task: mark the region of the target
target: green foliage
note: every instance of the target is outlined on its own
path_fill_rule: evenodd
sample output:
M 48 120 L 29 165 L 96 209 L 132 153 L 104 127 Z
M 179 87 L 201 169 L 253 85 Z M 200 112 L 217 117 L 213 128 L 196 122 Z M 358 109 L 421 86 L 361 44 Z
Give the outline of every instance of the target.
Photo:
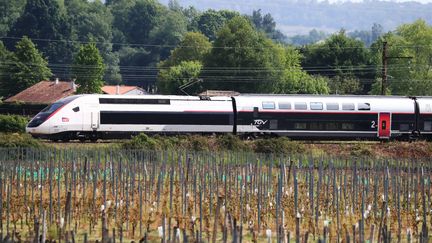
M 232 11 L 226 10 L 222 10 L 218 11 L 210 9 L 201 14 L 198 18 L 197 23 L 197 27 L 199 31 L 209 38 L 210 41 L 214 41 L 216 39 L 217 35 L 217 34 L 220 30 L 227 22 L 235 17 L 241 16 L 239 14 L 239 13 Z
M 355 144 L 351 149 L 350 156 L 359 157 L 371 157 L 374 153 L 374 152 L 370 147 L 370 146 L 362 144 Z
M 372 45 L 373 50 L 377 53 L 374 58 L 376 65 L 382 64 L 382 51 L 383 41 L 388 42 L 388 57 L 407 57 L 405 58 L 392 58 L 388 59 L 388 78 L 387 85 L 393 95 L 432 95 L 432 71 L 431 66 L 432 46 L 429 44 L 432 43 L 432 26 L 428 25 L 424 20 L 418 20 L 410 24 L 406 24 L 399 26 L 395 33 L 388 33 L 381 39 Z M 380 80 L 377 80 L 377 86 L 380 85 Z
M 383 28 L 380 24 L 374 23 L 370 31 L 363 30 L 361 31 L 356 30 L 356 31 L 347 34 L 351 37 L 351 38 L 360 40 L 365 43 L 366 46 L 368 47 L 372 45 L 379 37 L 383 35 Z
M 129 141 L 123 143 L 121 147 L 124 149 L 137 149 L 152 150 L 156 150 L 160 148 L 158 142 L 154 139 L 143 133 L 138 134 L 140 135 L 135 136 Z
M 261 13 L 261 9 L 257 10 L 253 10 L 252 16 L 249 17 L 252 22 L 257 30 L 264 32 L 268 38 L 278 42 L 284 42 L 286 38 L 282 33 L 276 29 L 276 23 L 271 15 L 271 14 L 268 13 L 263 16 Z
M 329 80 L 329 87 L 331 91 L 332 94 L 342 94 L 340 95 L 349 94 L 360 94 L 361 92 L 361 87 L 360 80 L 354 77 L 346 76 L 336 76 L 330 79 Z
M 175 46 L 179 44 L 184 35 L 187 31 L 187 21 L 181 12 L 173 11 L 167 11 L 164 14 L 164 18 L 162 18 L 152 30 L 150 33 L 150 42 L 159 45 L 152 50 L 155 51 L 156 49 L 160 59 L 164 60 L 169 56 L 173 46 Z
M 158 23 L 161 19 L 164 8 L 160 3 L 154 0 L 119 0 L 109 6 L 114 16 L 113 27 L 119 31 L 123 37 L 121 39 L 113 40 L 116 42 L 137 44 L 138 43 L 148 43 L 151 31 Z
M 217 143 L 220 150 L 225 151 L 223 150 L 236 151 L 249 151 L 250 149 L 250 147 L 243 141 L 237 136 L 230 134 L 227 134 L 217 137 Z
M 73 34 L 72 27 L 67 17 L 65 8 L 61 5 L 61 1 L 55 0 L 27 0 L 23 13 L 17 20 L 10 30 L 8 36 L 20 37 L 27 36 L 32 39 L 52 40 L 54 41 L 42 41 L 38 42 L 38 48 L 47 56 L 49 61 L 56 64 L 69 64 L 72 60 L 73 53 L 76 49 L 75 43 L 69 40 L 73 40 Z M 9 48 L 14 44 L 10 44 Z
M 315 30 L 317 29 L 313 29 L 306 35 L 295 35 L 291 37 L 288 38 L 288 43 L 298 46 L 302 46 L 306 45 L 318 43 L 316 42 L 323 40 L 329 35 L 325 33 L 326 32 Z
M 109 83 L 115 84 L 120 83 L 121 79 L 119 72 L 120 71 L 118 66 L 119 60 L 116 54 L 112 52 L 112 37 L 113 39 L 112 28 L 113 16 L 109 10 L 102 2 L 98 1 L 69 0 L 65 2 L 69 20 L 72 24 L 74 32 L 79 38 L 80 41 L 85 41 L 87 42 L 92 41 L 96 42 L 101 54 L 107 67 L 105 72 L 104 79 Z
M 378 78 L 372 86 L 371 89 L 372 90 L 368 93 L 371 95 L 381 95 L 382 93 L 382 82 L 381 78 Z M 387 85 L 385 88 L 384 95 L 391 95 L 391 91 L 389 87 Z
M 79 86 L 76 93 L 101 93 L 101 88 L 103 85 L 103 81 L 102 79 L 105 67 L 105 66 L 97 48 L 94 43 L 90 43 L 80 47 L 80 50 L 76 56 L 73 67 L 73 72 L 76 78 L 76 82 Z
M 28 119 L 26 117 L 15 115 L 0 115 L 0 132 L 11 133 L 21 133 L 25 132 L 25 128 L 27 123 L 28 123 Z
M 1 0 L 0 3 L 0 36 L 6 36 L 8 31 L 11 26 L 17 19 L 20 16 L 25 5 L 26 0 L 12 0 L 14 1 L 6 0 Z
M 28 134 L 22 133 L 24 134 L 18 133 L 0 133 L 0 147 L 7 148 L 18 148 L 16 147 L 25 148 L 38 148 L 45 147 L 39 141 L 33 138 Z
M 272 92 L 273 85 L 281 80 L 281 71 L 284 67 L 284 59 L 283 48 L 274 44 L 261 33 L 256 31 L 247 18 L 241 17 L 233 17 L 218 33 L 217 38 L 214 42 L 214 46 L 209 57 L 206 61 L 205 68 L 209 69 L 205 75 L 210 77 L 206 79 L 207 88 L 212 89 L 235 90 L 244 93 L 251 93 L 259 90 L 262 92 Z
M 212 150 L 212 147 L 209 142 L 210 140 L 207 138 L 203 136 L 195 135 L 191 135 L 193 136 L 189 136 L 184 140 L 183 141 L 184 147 L 190 150 L 195 151 L 208 151 Z
M 279 137 L 281 138 L 276 138 L 260 139 L 255 141 L 254 148 L 255 146 L 254 151 L 258 153 L 264 153 L 285 154 L 298 154 L 303 153 L 307 150 L 306 149 L 304 145 L 298 142 L 289 140 L 290 139 L 283 137 Z
M 179 87 L 186 84 L 196 81 L 200 73 L 202 66 L 200 62 L 194 61 L 182 61 L 179 65 L 170 67 L 169 69 L 164 69 L 160 71 L 158 77 L 157 86 L 160 92 L 164 94 L 183 94 Z M 195 94 L 202 90 L 201 83 L 196 83 L 184 90 L 191 94 Z
M 173 51 L 170 57 L 166 60 L 160 63 L 160 66 L 164 67 L 168 67 L 178 65 L 184 61 L 198 61 L 203 62 L 205 57 L 210 53 L 212 46 L 207 37 L 200 33 L 193 32 L 189 32 L 184 35 L 183 40 L 179 44 Z
M 349 88 L 353 83 L 353 79 L 372 78 L 376 75 L 367 68 L 370 63 L 370 56 L 369 52 L 365 47 L 363 42 L 347 37 L 344 31 L 340 31 L 340 32 L 331 36 L 322 43 L 316 44 L 306 47 L 304 54 L 303 66 L 308 73 L 326 76 L 331 78 L 335 77 L 332 88 L 343 88 L 343 93 L 354 92 L 358 92 L 359 88 Z
M 9 65 L 0 65 L 0 99 L 2 96 L 6 96 L 9 94 L 11 87 L 9 87 L 8 83 L 10 78 L 9 77 L 10 72 Z M 8 64 L 13 63 L 13 53 L 9 52 L 5 47 L 1 41 L 0 42 L 0 63 L 4 64 Z
M 8 75 L 7 85 L 7 89 L 9 94 L 15 94 L 43 80 L 47 80 L 52 75 L 47 62 L 42 56 L 36 48 L 36 47 L 30 39 L 24 36 L 16 45 L 16 50 L 12 57 L 12 63 L 6 71 Z

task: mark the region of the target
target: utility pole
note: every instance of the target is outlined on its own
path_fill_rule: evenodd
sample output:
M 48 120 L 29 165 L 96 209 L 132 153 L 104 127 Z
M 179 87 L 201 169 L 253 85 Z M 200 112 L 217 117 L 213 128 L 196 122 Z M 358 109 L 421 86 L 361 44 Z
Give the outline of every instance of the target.
M 387 43 L 385 40 L 383 43 L 382 61 L 383 68 L 382 69 L 382 76 L 381 91 L 381 95 L 385 95 L 385 92 L 387 80 L 387 59 L 388 61 L 387 52 Z

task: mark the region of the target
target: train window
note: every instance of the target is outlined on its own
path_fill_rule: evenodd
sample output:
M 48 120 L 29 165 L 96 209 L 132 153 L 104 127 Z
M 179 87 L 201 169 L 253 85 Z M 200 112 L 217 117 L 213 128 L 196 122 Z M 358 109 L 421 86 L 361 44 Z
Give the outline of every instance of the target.
M 261 103 L 263 104 L 262 105 L 263 109 L 275 109 L 275 102 L 271 101 L 265 101 Z
M 278 102 L 279 108 L 280 109 L 285 109 L 290 110 L 291 108 L 291 103 L 289 102 L 280 102 L 279 104 Z
M 427 131 L 432 131 L 432 121 L 425 121 L 424 124 L 424 130 Z
M 72 109 L 75 113 L 76 112 L 80 111 L 80 108 L 78 106 Z
M 342 106 L 342 110 L 355 110 L 355 106 L 354 103 L 343 103 Z
M 278 129 L 278 120 L 270 120 L 270 128 L 271 130 L 275 130 Z
M 306 123 L 294 123 L 294 129 L 301 130 L 305 130 L 306 128 Z
M 368 110 L 372 109 L 370 107 L 370 103 L 358 103 L 358 110 Z
M 295 106 L 295 110 L 307 110 L 307 106 L 306 102 L 297 102 L 293 105 Z
M 311 102 L 310 105 L 310 109 L 313 110 L 323 110 L 323 103 L 319 102 Z
M 409 131 L 409 124 L 400 124 L 400 126 L 399 130 L 402 131 Z
M 354 130 L 354 124 L 350 123 L 342 123 L 342 130 Z
M 318 130 L 320 131 L 324 129 L 324 124 L 322 123 L 312 122 L 314 123 L 310 123 L 310 130 Z
M 170 100 L 168 99 L 139 99 L 121 98 L 99 98 L 99 103 L 102 104 L 147 104 L 164 105 L 168 105 L 170 104 Z
M 338 128 L 338 124 L 334 122 L 330 122 L 326 123 L 326 130 L 331 130 L 329 131 L 334 130 L 339 130 Z
M 326 103 L 326 106 L 327 110 L 339 110 L 339 104 L 337 103 Z

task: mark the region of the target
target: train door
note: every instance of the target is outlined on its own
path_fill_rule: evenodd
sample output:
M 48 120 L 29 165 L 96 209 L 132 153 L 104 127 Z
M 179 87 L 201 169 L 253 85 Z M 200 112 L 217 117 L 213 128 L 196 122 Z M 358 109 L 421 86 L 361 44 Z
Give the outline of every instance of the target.
M 378 134 L 378 137 L 383 139 L 387 139 L 390 138 L 391 134 L 391 113 L 387 112 L 383 112 L 379 113 Z
M 94 131 L 95 130 L 99 127 L 99 112 L 95 111 L 92 111 L 91 114 L 91 127 Z

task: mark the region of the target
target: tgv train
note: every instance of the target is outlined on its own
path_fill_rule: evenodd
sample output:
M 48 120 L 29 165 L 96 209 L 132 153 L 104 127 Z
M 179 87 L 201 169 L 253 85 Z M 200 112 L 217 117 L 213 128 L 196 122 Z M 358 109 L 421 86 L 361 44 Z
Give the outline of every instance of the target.
M 432 97 L 357 96 L 283 95 L 244 95 L 233 97 L 164 96 L 160 95 L 133 96 L 111 95 L 75 95 L 57 101 L 44 109 L 29 122 L 26 131 L 36 137 L 67 141 L 77 138 L 81 141 L 114 138 L 123 138 L 140 133 L 179 134 L 199 133 L 203 134 L 228 133 L 244 135 L 255 134 L 268 134 L 286 136 L 296 139 L 376 139 L 432 137 Z

